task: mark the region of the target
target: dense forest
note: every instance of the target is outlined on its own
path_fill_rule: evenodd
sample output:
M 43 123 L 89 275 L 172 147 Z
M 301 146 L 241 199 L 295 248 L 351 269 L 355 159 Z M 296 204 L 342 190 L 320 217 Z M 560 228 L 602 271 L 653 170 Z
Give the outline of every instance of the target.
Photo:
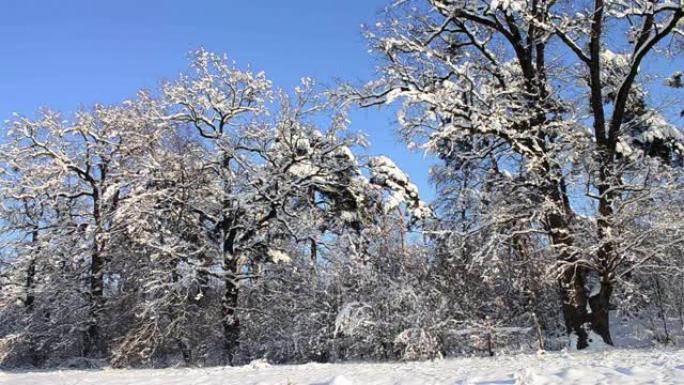
M 521 350 L 583 349 L 596 344 L 635 346 L 684 343 L 684 136 L 680 128 L 682 72 L 678 72 L 684 41 L 684 7 L 679 2 L 648 0 L 402 0 L 390 2 L 378 19 L 363 29 L 378 72 L 363 84 L 341 83 L 331 89 L 307 77 L 293 90 L 277 88 L 263 73 L 237 66 L 225 56 L 202 49 L 191 52 L 189 68 L 180 76 L 116 105 L 94 105 L 68 116 L 46 108 L 32 117 L 16 115 L 7 121 L 0 147 L 0 366 L 56 366 L 71 362 L 118 367 L 241 364 L 262 358 L 274 363 L 358 360 L 415 360 L 460 355 L 488 355 Z M 428 154 L 436 198 L 424 203 L 417 188 L 388 155 L 368 154 L 365 134 L 349 131 L 349 112 L 362 107 L 370 111 L 387 106 L 397 109 L 396 130 L 409 148 Z

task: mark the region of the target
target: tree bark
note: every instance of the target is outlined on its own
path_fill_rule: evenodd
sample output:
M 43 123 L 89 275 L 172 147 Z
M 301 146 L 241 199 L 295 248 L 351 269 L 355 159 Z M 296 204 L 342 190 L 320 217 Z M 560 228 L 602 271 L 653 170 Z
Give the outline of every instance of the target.
M 35 294 L 34 290 L 35 286 L 36 258 L 35 251 L 37 251 L 38 245 L 38 230 L 36 226 L 32 232 L 31 242 L 34 249 L 31 256 L 30 255 L 29 264 L 27 268 L 25 286 L 25 304 L 27 312 L 30 313 L 33 311 L 33 305 L 35 301 Z
M 98 237 L 100 233 L 101 220 L 99 191 L 97 187 L 93 187 L 92 197 L 93 203 L 93 216 L 95 228 L 91 254 L 91 262 L 89 282 L 90 288 L 89 297 L 90 305 L 89 303 L 88 325 L 86 339 L 86 343 L 84 349 L 84 356 L 98 355 L 104 352 L 103 348 L 100 324 L 99 320 L 102 311 L 104 299 L 104 275 L 105 261 L 101 253 Z
M 550 186 L 548 191 L 549 195 L 561 212 L 552 212 L 546 215 L 547 228 L 550 233 L 552 243 L 558 250 L 558 261 L 564 264 L 558 280 L 561 303 L 561 309 L 568 336 L 576 336 L 576 349 L 582 349 L 588 347 L 589 339 L 589 333 L 587 329 L 587 322 L 589 322 L 588 299 L 588 294 L 586 290 L 586 269 L 577 263 L 577 258 L 572 249 L 574 241 L 570 234 L 569 218 L 573 215 L 565 190 L 563 178 L 556 182 L 552 178 L 549 182 Z
M 239 296 L 238 275 L 239 264 L 235 251 L 235 244 L 237 235 L 237 231 L 233 228 L 228 232 L 223 244 L 223 254 L 224 292 L 222 300 L 222 321 L 224 333 L 224 352 L 227 364 L 232 365 L 239 347 L 240 322 L 237 312 L 237 308 Z
M 612 293 L 612 285 L 607 278 L 602 280 L 599 293 L 589 298 L 589 305 L 591 309 L 590 320 L 591 330 L 600 336 L 606 344 L 613 345 L 613 343 L 610 332 L 609 322 L 610 300 Z
M 98 251 L 93 251 L 92 258 L 90 276 L 90 301 L 88 325 L 87 334 L 87 338 L 84 355 L 87 356 L 102 352 L 101 336 L 101 332 L 99 324 L 99 319 L 103 304 L 103 276 L 104 262 Z
M 222 302 L 222 309 L 224 336 L 224 351 L 226 355 L 227 362 L 232 365 L 239 347 L 240 321 L 236 309 L 238 304 L 239 290 L 237 282 L 237 259 L 231 256 L 224 259 L 224 271 L 226 275 L 224 280 L 225 286 L 224 294 Z
M 172 299 L 172 311 L 177 313 L 172 315 L 177 319 L 184 316 L 177 312 L 185 312 L 184 306 L 187 299 L 178 288 L 181 276 L 179 269 L 179 260 L 174 258 L 169 264 L 168 268 L 171 272 L 173 296 Z M 181 352 L 184 361 L 186 365 L 190 365 L 192 362 L 192 349 L 189 343 L 187 334 L 188 330 L 186 326 L 180 329 L 180 335 L 175 336 L 178 347 Z
M 566 327 L 569 335 L 577 336 L 576 348 L 580 350 L 588 347 L 591 341 L 589 333 L 590 331 L 602 338 L 603 342 L 609 345 L 613 345 L 609 321 L 610 301 L 612 293 L 612 285 L 608 277 L 602 277 L 598 293 L 594 295 L 589 294 L 586 287 L 586 272 L 573 274 L 573 269 L 567 269 L 561 280 L 561 292 L 563 303 L 563 313 Z
M 587 304 L 587 300 L 583 285 L 583 279 L 573 276 L 572 269 L 568 269 L 563 275 L 560 283 L 561 289 L 562 308 L 566 329 L 569 336 L 575 335 L 577 339 L 576 348 L 581 349 L 588 347 L 588 339 L 589 335 L 586 329 L 586 323 L 588 319 Z

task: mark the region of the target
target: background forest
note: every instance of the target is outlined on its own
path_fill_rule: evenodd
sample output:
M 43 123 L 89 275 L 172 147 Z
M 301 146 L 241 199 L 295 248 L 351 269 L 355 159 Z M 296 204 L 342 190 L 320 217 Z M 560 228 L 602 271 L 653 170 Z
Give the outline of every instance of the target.
M 487 355 L 524 350 L 583 349 L 594 345 L 643 346 L 684 343 L 684 136 L 677 124 L 683 103 L 671 92 L 683 87 L 682 74 L 671 66 L 682 53 L 684 7 L 679 2 L 640 0 L 553 1 L 549 0 L 403 0 L 390 3 L 376 23 L 363 29 L 377 66 L 376 78 L 324 88 L 308 77 L 292 90 L 276 88 L 264 73 L 236 66 L 228 57 L 202 49 L 191 52 L 189 69 L 179 76 L 120 104 L 89 106 L 70 116 L 45 108 L 35 117 L 13 116 L 0 143 L 0 364 L 5 366 L 110 365 L 117 367 L 240 364 L 263 358 L 273 363 L 357 360 L 415 360 L 467 354 Z M 388 155 L 367 154 L 367 136 L 348 129 L 350 110 L 382 108 L 385 104 L 397 107 L 397 132 L 408 146 L 437 160 L 430 175 L 437 192 L 432 203 L 420 200 L 418 188 Z

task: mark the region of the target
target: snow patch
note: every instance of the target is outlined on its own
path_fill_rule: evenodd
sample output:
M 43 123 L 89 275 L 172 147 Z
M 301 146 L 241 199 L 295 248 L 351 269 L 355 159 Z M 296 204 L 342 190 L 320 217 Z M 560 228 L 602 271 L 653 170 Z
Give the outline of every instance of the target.
M 253 369 L 261 369 L 270 368 L 271 366 L 268 362 L 267 360 L 262 358 L 263 359 L 259 359 L 253 360 L 247 365 L 248 368 Z
M 273 385 L 291 384 L 310 385 L 352 385 L 363 384 L 386 385 L 412 385 L 429 384 L 440 385 L 463 384 L 524 384 L 531 385 L 552 384 L 575 385 L 609 384 L 632 385 L 659 384 L 684 384 L 684 350 L 626 350 L 614 349 L 601 352 L 593 351 L 571 352 L 548 352 L 542 355 L 527 354 L 486 357 L 454 358 L 422 362 L 396 363 L 356 363 L 334 364 L 270 365 L 264 360 L 257 360 L 244 367 L 173 369 L 113 370 L 76 370 L 62 371 L 0 372 L 0 384 L 25 385 L 55 385 L 74 384 L 129 385 L 157 384 L 172 385 L 198 384 L 205 385 L 243 385 L 250 384 Z
M 314 385 L 354 385 L 354 382 L 353 382 L 346 377 L 342 375 L 339 375 L 334 377 L 330 380 L 326 382 L 317 384 Z
M 274 249 L 270 249 L 267 251 L 267 255 L 271 261 L 271 262 L 276 263 L 288 263 L 291 261 L 291 257 L 286 253 L 280 250 Z

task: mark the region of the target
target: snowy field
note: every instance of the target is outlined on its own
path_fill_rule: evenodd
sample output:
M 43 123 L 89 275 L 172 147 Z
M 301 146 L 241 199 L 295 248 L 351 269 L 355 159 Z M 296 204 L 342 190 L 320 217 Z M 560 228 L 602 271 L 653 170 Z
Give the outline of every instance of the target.
M 375 364 L 311 364 L 287 366 L 273 366 L 260 362 L 237 368 L 174 369 L 158 370 L 96 370 L 92 371 L 0 372 L 0 384 L 5 385 L 234 385 L 290 385 L 404 385 L 441 384 L 456 385 L 476 384 L 483 385 L 525 384 L 529 385 L 556 384 L 570 385 L 605 384 L 631 385 L 638 384 L 684 384 L 684 351 L 641 351 L 614 350 L 606 352 L 550 353 L 542 355 L 515 355 L 492 358 L 470 358 L 450 359 L 426 362 Z

